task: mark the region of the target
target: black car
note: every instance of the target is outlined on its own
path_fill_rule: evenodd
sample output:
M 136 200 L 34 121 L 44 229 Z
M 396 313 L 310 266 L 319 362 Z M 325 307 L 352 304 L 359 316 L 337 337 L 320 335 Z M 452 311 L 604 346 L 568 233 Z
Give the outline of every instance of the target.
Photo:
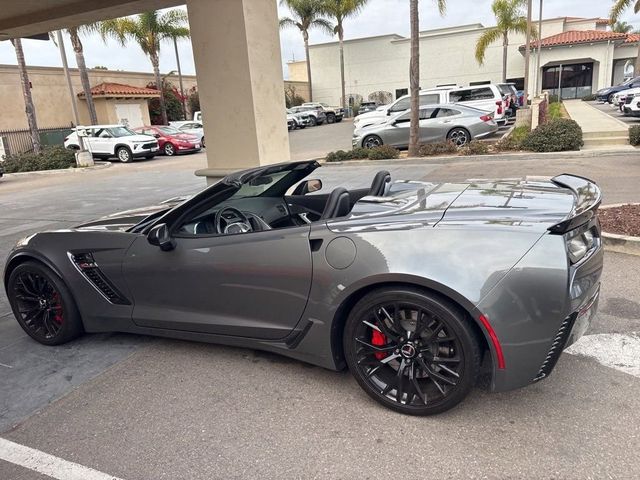
M 359 107 L 358 114 L 366 113 L 368 112 L 375 111 L 378 107 L 378 106 L 377 102 L 372 101 L 368 101 L 366 102 L 362 102 Z
M 596 93 L 596 97 L 598 101 L 612 103 L 613 97 L 614 94 L 627 89 L 640 87 L 640 76 L 633 78 L 628 80 L 618 85 L 598 90 Z

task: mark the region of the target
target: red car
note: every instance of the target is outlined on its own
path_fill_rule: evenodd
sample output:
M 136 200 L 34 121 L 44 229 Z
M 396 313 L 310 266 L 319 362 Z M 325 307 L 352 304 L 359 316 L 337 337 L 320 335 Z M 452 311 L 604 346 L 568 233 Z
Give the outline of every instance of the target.
M 201 147 L 200 141 L 198 137 L 194 135 L 182 132 L 174 127 L 170 126 L 144 126 L 133 129 L 135 132 L 154 136 L 158 141 L 159 147 L 161 152 L 168 156 L 172 156 L 181 153 L 188 153 L 200 151 Z

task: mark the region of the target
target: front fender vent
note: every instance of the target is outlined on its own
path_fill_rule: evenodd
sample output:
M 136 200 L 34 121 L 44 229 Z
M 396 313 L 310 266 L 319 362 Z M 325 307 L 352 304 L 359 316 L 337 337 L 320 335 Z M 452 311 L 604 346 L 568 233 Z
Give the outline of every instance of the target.
M 113 304 L 124 305 L 130 305 L 131 303 L 107 278 L 99 268 L 91 253 L 69 253 L 69 257 L 76 268 L 101 295 L 108 301 Z

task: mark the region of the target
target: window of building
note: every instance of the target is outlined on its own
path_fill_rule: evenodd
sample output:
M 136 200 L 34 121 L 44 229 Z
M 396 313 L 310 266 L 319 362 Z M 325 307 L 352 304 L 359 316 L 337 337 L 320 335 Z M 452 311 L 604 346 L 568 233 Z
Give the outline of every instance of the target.
M 578 64 L 572 64 L 547 67 L 543 67 L 542 84 L 542 89 L 548 91 L 554 95 L 560 94 L 562 99 L 570 99 L 581 98 L 592 93 L 593 69 L 593 63 L 580 63 Z
M 408 89 L 406 88 L 402 88 L 404 89 L 396 89 L 395 91 L 395 95 L 396 99 L 408 94 Z

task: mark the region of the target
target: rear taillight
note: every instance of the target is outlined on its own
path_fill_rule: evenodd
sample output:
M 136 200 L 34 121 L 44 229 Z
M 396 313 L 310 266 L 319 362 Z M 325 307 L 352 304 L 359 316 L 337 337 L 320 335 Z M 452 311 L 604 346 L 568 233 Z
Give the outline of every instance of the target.
M 488 115 L 484 115 L 480 117 L 481 120 L 485 122 L 488 122 L 492 120 L 492 116 Z
M 497 110 L 497 114 L 499 114 L 499 115 L 503 113 L 503 102 L 501 99 L 500 101 L 496 101 Z

